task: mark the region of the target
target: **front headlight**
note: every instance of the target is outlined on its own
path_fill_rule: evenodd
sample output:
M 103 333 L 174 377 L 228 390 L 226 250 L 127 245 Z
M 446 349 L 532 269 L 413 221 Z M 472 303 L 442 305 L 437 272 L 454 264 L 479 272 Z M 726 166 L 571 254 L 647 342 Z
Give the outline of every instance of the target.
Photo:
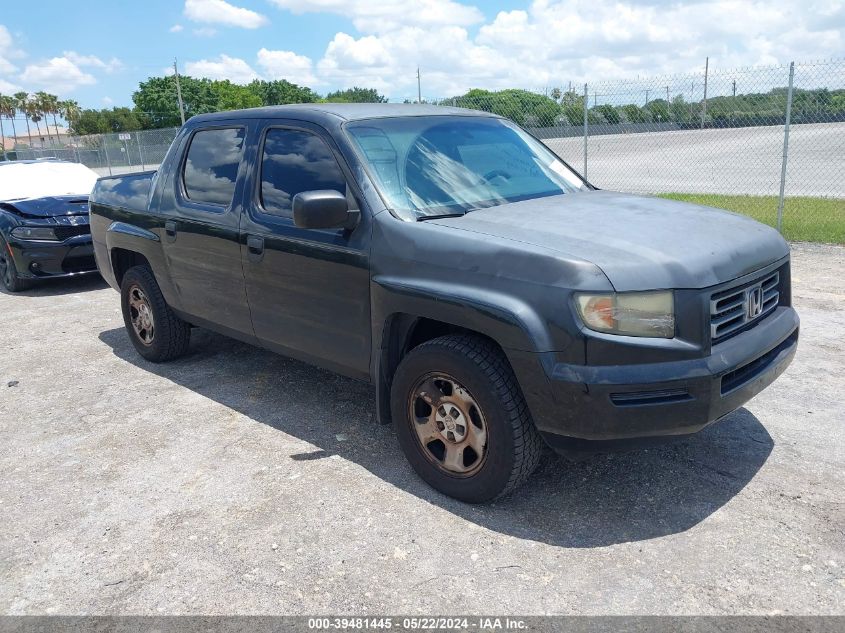
M 650 292 L 610 293 L 599 294 L 577 293 L 575 299 L 578 312 L 585 325 L 594 331 L 623 335 L 662 338 L 673 338 L 675 327 L 673 293 L 669 291 Z
M 58 239 L 55 233 L 54 229 L 45 227 L 16 227 L 11 231 L 11 235 L 19 239 L 41 241 L 57 241 Z

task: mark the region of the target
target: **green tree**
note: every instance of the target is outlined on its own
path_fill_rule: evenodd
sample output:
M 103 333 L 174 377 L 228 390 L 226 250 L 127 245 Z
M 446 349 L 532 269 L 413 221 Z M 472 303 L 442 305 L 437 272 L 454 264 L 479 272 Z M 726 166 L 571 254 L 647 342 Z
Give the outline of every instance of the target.
M 69 129 L 73 131 L 75 123 L 78 119 L 81 113 L 81 109 L 78 103 L 74 100 L 68 99 L 70 100 L 64 100 L 59 102 L 58 110 L 60 115 L 68 124 Z
M 689 106 L 682 95 L 679 94 L 672 98 L 669 109 L 670 120 L 679 123 L 683 123 L 689 121 L 690 115 L 690 110 Z
M 0 96 L 0 117 L 4 116 L 10 119 L 12 126 L 14 140 L 12 149 L 14 149 L 14 145 L 17 141 L 17 136 L 15 122 L 15 117 L 17 113 L 17 100 L 12 96 Z
M 164 77 L 151 77 L 146 81 L 139 84 L 138 90 L 134 92 L 132 98 L 137 112 L 143 116 L 148 127 L 156 128 L 177 126 L 181 124 L 175 77 L 168 76 Z M 218 98 L 213 89 L 211 80 L 180 76 L 180 84 L 186 117 L 204 113 L 217 111 Z
M 302 87 L 290 82 L 286 80 L 275 80 L 271 81 L 253 80 L 247 87 L 251 92 L 259 97 L 262 105 L 266 106 L 303 103 L 313 103 L 319 101 L 319 95 L 307 87 Z
M 656 99 L 651 101 L 643 108 L 646 119 L 655 122 L 666 122 L 670 120 L 669 105 L 665 99 Z
M 84 109 L 76 116 L 72 125 L 74 134 L 83 135 L 135 131 L 143 128 L 143 123 L 134 111 L 125 107 L 115 107 L 111 109 L 98 110 L 94 109 Z
M 620 119 L 624 122 L 631 123 L 641 123 L 646 122 L 647 118 L 644 110 L 635 104 L 628 104 L 619 107 L 618 110 L 620 115 Z
M 227 80 L 213 82 L 213 90 L 217 97 L 216 109 L 221 111 L 241 109 L 257 107 L 264 105 L 261 98 L 247 87 L 234 84 Z
M 494 92 L 481 89 L 472 89 L 464 95 L 441 101 L 440 105 L 449 105 L 491 112 L 508 118 L 521 125 L 533 127 L 542 127 L 554 125 L 561 111 L 561 107 L 552 99 L 543 95 L 519 89 L 508 89 Z
M 33 107 L 37 110 L 37 114 L 40 120 L 45 120 L 45 125 L 48 141 L 51 146 L 53 144 L 52 137 L 49 128 L 49 122 L 47 118 L 51 108 L 51 97 L 53 96 L 41 91 L 35 93 L 33 100 Z M 40 126 L 39 128 L 39 136 L 40 134 Z
M 387 102 L 387 98 L 379 94 L 375 88 L 361 88 L 357 86 L 349 89 L 335 91 L 327 94 L 325 98 L 325 102 L 350 103 L 383 103 Z
M 590 109 L 589 114 L 591 117 L 594 113 L 597 119 L 600 118 L 605 122 L 609 124 L 616 124 L 620 123 L 620 115 L 616 108 L 608 104 L 602 104 Z
M 24 115 L 27 128 L 27 134 L 29 141 L 29 147 L 32 148 L 32 142 L 31 129 L 29 123 L 29 115 L 27 107 L 29 100 L 29 94 L 24 91 L 14 93 L 13 97 L 16 103 L 16 110 Z
M 584 97 L 571 89 L 562 94 L 561 101 L 560 100 L 562 113 L 571 125 L 583 125 L 584 117 Z

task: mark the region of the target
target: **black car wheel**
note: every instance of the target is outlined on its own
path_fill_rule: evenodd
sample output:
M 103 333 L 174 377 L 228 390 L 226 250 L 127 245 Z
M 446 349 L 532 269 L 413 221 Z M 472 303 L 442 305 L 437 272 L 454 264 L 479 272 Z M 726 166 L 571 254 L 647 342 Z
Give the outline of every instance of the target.
M 125 326 L 133 345 L 141 356 L 152 362 L 162 362 L 174 359 L 186 353 L 190 342 L 190 325 L 178 317 L 167 304 L 151 271 L 146 266 L 138 266 L 130 269 L 124 274 L 121 284 L 121 303 Z
M 19 277 L 14 261 L 10 254 L 8 245 L 4 239 L 0 236 L 0 280 L 6 290 L 13 293 L 22 291 L 30 288 L 32 284 L 28 280 L 24 280 Z
M 400 445 L 407 458 L 420 477 L 440 492 L 470 503 L 484 502 L 507 494 L 523 483 L 535 469 L 542 451 L 542 442 L 536 430 L 516 379 L 503 353 L 493 344 L 479 337 L 464 335 L 450 335 L 431 340 L 410 351 L 400 364 L 394 377 L 391 391 L 392 415 Z

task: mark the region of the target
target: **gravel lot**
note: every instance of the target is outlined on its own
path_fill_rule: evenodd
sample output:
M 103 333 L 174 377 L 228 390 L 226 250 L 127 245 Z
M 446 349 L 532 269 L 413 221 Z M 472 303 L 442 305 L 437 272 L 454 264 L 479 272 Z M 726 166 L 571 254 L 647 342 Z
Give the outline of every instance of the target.
M 151 365 L 135 355 L 122 328 L 117 294 L 96 280 L 50 285 L 20 296 L 0 295 L 0 324 L 5 332 L 0 369 L 0 610 L 7 614 L 282 614 L 351 613 L 648 614 L 845 614 L 845 248 L 796 244 L 794 251 L 795 302 L 802 317 L 802 340 L 796 361 L 777 383 L 724 421 L 681 443 L 645 451 L 596 456 L 574 463 L 550 455 L 528 485 L 511 498 L 483 507 L 466 506 L 435 493 L 414 476 L 398 449 L 392 431 L 373 422 L 371 388 L 202 330 L 195 332 L 190 357 L 167 365 Z

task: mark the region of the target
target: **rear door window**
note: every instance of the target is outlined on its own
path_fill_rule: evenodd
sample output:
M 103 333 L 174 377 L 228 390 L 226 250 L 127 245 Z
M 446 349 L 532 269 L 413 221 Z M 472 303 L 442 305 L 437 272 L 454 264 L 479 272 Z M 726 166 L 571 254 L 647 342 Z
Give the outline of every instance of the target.
M 331 150 L 324 140 L 315 134 L 300 130 L 272 128 L 267 131 L 264 146 L 261 169 L 261 206 L 266 213 L 274 215 L 292 216 L 292 200 L 297 193 L 315 190 L 336 190 L 346 195 L 346 179 Z
M 244 128 L 217 129 L 201 130 L 194 134 L 187 155 L 184 168 L 183 179 L 185 194 L 191 201 L 227 207 L 231 204 L 236 186 L 238 171 L 242 155 L 245 132 Z

